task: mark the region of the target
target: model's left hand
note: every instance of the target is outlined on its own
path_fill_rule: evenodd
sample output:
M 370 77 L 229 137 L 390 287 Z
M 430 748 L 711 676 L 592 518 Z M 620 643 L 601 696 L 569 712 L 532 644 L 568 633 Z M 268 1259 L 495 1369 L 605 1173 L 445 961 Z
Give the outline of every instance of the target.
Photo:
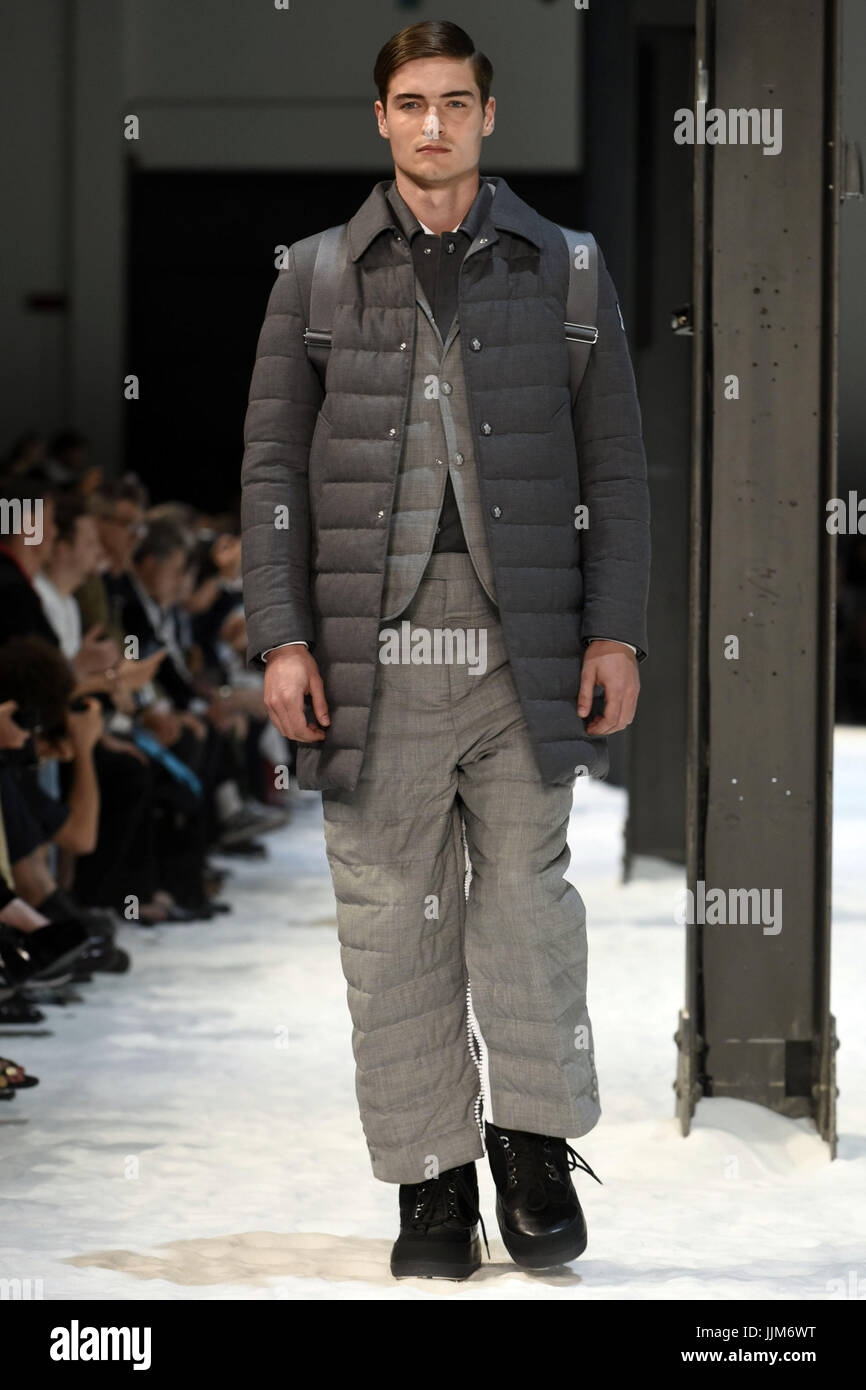
M 597 639 L 589 643 L 583 657 L 581 681 L 576 712 L 583 718 L 591 711 L 595 685 L 603 686 L 605 694 L 604 712 L 585 726 L 588 733 L 594 736 L 603 736 L 626 728 L 634 719 L 640 686 L 637 656 L 623 643 Z

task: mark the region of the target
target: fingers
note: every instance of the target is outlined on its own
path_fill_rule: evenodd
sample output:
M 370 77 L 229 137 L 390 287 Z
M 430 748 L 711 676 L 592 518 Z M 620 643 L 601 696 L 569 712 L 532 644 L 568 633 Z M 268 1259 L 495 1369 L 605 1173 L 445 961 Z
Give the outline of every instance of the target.
M 587 731 L 596 736 L 604 736 L 622 729 L 625 725 L 619 722 L 622 708 L 622 701 L 616 701 L 608 697 L 602 714 L 591 721 L 586 725 Z
M 330 718 L 321 677 L 317 673 L 310 676 L 309 687 L 314 713 L 319 723 L 330 724 Z
M 265 704 L 270 718 L 279 732 L 288 738 L 301 742 L 314 742 L 321 741 L 325 735 L 323 730 L 307 723 L 304 713 L 304 696 L 306 692 L 305 685 L 289 685 L 277 686 L 275 681 L 269 689 L 266 681 Z M 321 695 L 321 705 L 327 715 L 323 691 Z M 316 717 L 321 718 L 317 710 Z
M 591 708 L 596 680 L 596 662 L 585 659 L 583 663 L 577 706 L 578 713 L 583 718 L 588 714 Z
M 302 743 L 320 742 L 325 736 L 325 730 L 308 723 L 305 708 L 305 697 L 309 695 L 316 719 L 323 725 L 331 724 L 322 680 L 316 662 L 304 647 L 289 646 L 273 654 L 266 664 L 264 703 L 272 723 L 286 737 Z
M 636 710 L 637 698 L 626 692 L 621 694 L 612 691 L 608 693 L 603 713 L 592 720 L 585 726 L 587 731 L 594 736 L 604 736 L 625 729 L 633 721 Z
M 279 732 L 286 737 L 299 742 L 317 742 L 324 739 L 325 731 L 307 723 L 304 717 L 302 701 L 290 704 L 284 701 L 277 701 L 272 705 L 266 701 L 270 718 Z
M 308 724 L 294 713 L 287 713 L 284 717 L 271 715 L 271 719 L 280 732 L 286 737 L 301 743 L 309 743 L 321 741 L 326 737 L 324 731 Z
M 605 693 L 604 711 L 585 725 L 587 732 L 597 738 L 625 729 L 634 719 L 640 687 L 632 669 L 622 674 L 620 661 L 617 655 L 608 655 L 592 661 L 585 659 L 583 665 L 577 707 L 578 714 L 584 719 L 591 710 L 595 685 L 601 686 Z M 612 660 L 615 664 L 611 672 L 609 664 Z

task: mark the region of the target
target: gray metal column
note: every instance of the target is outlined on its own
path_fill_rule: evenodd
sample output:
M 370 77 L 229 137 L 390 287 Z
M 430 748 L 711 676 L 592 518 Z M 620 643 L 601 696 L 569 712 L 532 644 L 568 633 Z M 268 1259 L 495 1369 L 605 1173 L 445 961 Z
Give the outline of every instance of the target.
M 691 635 L 687 879 L 695 898 L 721 889 L 724 917 L 687 927 L 687 994 L 678 1032 L 677 1107 L 684 1133 L 700 1095 L 746 1098 L 792 1117 L 811 1116 L 835 1155 L 835 1027 L 829 1010 L 830 862 L 834 646 L 834 549 L 825 525 L 827 499 L 836 495 L 836 302 L 839 181 L 839 22 L 837 0 L 698 0 L 696 101 L 727 113 L 742 108 L 782 109 L 782 151 L 764 155 L 764 142 L 695 145 L 694 411 L 691 568 Z

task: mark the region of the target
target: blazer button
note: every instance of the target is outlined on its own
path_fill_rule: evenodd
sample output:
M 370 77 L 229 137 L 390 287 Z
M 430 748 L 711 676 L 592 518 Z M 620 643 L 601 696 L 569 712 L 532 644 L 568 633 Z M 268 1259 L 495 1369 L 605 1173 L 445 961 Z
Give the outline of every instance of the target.
M 399 346 L 401 352 L 407 350 L 408 344 L 406 341 L 402 341 Z
M 477 337 L 472 339 L 470 345 L 472 350 L 477 352 L 481 350 L 482 346 L 481 339 L 480 341 Z
M 483 422 L 481 425 L 481 432 L 485 435 L 489 435 L 492 431 L 491 425 L 487 422 Z
M 384 510 L 379 510 L 377 515 L 378 515 L 379 520 L 383 518 L 385 514 Z
M 388 432 L 389 436 L 392 438 L 396 437 L 397 431 L 395 427 L 391 427 Z
M 462 466 L 464 462 L 464 456 L 458 452 L 455 456 L 455 462 L 458 466 Z
M 501 508 L 497 505 L 494 505 L 491 509 L 491 513 L 494 518 L 500 518 L 502 514 Z
M 449 382 L 444 381 L 440 383 L 440 389 L 442 393 L 447 396 L 451 394 L 453 388 Z

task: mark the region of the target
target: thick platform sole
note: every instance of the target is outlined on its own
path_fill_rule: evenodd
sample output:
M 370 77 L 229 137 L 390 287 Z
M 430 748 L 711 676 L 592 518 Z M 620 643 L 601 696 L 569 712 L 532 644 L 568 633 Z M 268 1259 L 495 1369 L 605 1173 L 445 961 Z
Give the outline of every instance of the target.
M 458 1252 L 450 1252 L 446 1249 L 438 1251 L 412 1244 L 399 1249 L 396 1245 L 392 1253 L 390 1263 L 391 1275 L 396 1278 L 418 1277 L 423 1278 L 440 1278 L 459 1281 L 465 1280 L 475 1273 L 482 1263 L 480 1239 L 476 1236 L 468 1247 L 464 1247 Z
M 549 1235 L 539 1236 L 528 1236 L 510 1231 L 504 1223 L 500 1207 L 497 1203 L 497 1217 L 503 1242 L 510 1257 L 519 1266 L 527 1269 L 536 1270 L 560 1266 L 578 1258 L 586 1249 L 588 1238 L 585 1223 L 579 1216 L 570 1226 Z

